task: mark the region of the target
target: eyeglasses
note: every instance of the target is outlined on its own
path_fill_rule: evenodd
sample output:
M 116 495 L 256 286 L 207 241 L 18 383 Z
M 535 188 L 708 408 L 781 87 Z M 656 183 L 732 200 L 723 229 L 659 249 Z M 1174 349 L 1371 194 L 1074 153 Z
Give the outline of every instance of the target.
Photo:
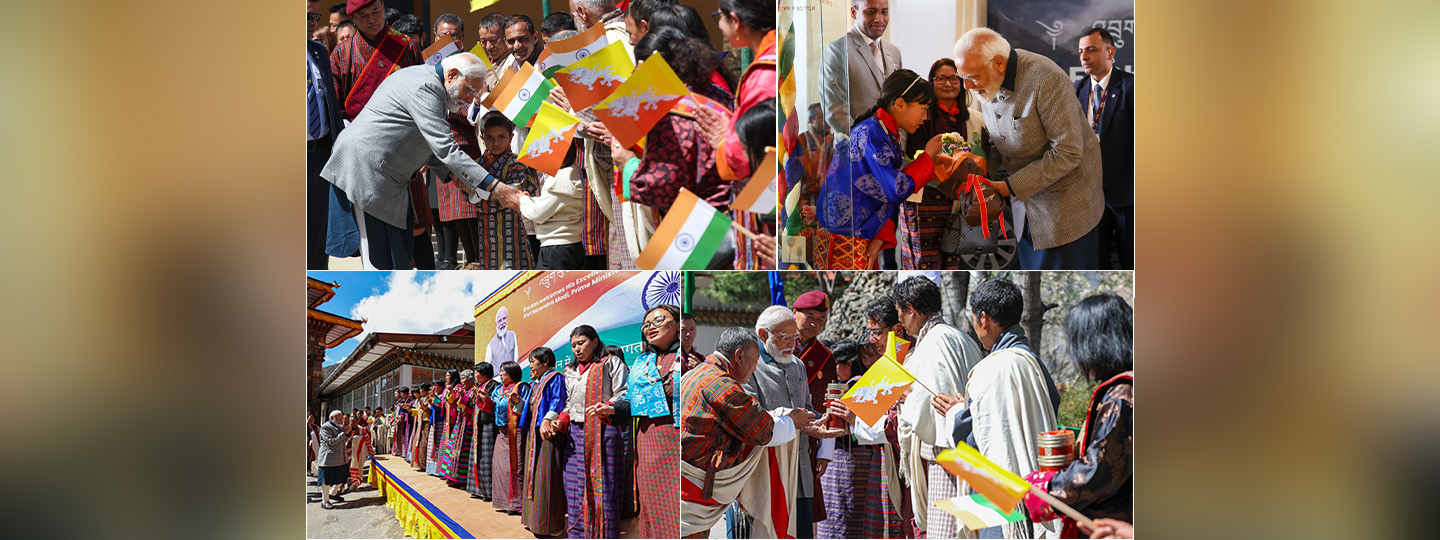
M 307 12 L 307 21 L 312 22 L 320 20 L 322 17 L 322 13 L 312 12 Z
M 782 341 L 787 341 L 792 340 L 798 338 L 799 333 L 790 333 L 772 332 L 773 335 L 778 338 Z
M 645 323 L 641 327 L 642 331 L 647 330 L 653 327 L 658 327 L 663 325 L 671 321 L 671 319 L 662 317 Z
M 935 83 L 955 84 L 959 84 L 961 82 L 961 78 L 957 76 L 943 76 L 941 77 L 935 77 L 934 80 Z
M 718 25 L 718 22 L 723 14 L 723 12 L 718 10 L 711 13 L 712 18 Z

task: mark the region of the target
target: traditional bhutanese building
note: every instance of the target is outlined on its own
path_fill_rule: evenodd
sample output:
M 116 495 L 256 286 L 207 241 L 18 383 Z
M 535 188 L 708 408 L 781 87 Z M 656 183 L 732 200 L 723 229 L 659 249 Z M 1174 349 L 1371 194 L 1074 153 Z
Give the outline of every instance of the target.
M 337 284 L 324 282 L 307 276 L 307 406 L 317 420 L 322 418 L 317 392 L 324 375 L 322 368 L 325 351 L 361 333 L 364 321 L 357 321 L 320 310 L 316 307 L 333 298 Z
M 329 369 L 318 389 L 319 398 L 324 401 L 325 411 L 340 409 L 348 414 L 355 408 L 375 407 L 388 408 L 394 404 L 394 391 L 401 387 L 415 388 L 421 383 L 443 380 L 448 370 L 464 370 L 474 367 L 474 326 L 470 322 L 432 334 L 373 332 L 367 335 L 345 360 Z

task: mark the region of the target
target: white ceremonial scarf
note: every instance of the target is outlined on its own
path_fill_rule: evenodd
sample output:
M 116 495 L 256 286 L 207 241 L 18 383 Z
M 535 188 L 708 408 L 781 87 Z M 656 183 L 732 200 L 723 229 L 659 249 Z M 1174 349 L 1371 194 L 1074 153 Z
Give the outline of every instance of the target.
M 919 333 L 911 351 L 906 356 L 905 368 L 927 387 L 950 396 L 956 394 L 966 387 L 969 372 L 981 358 L 980 346 L 958 329 L 942 322 L 936 314 Z M 902 477 L 907 478 L 910 484 L 917 528 L 924 529 L 929 508 L 927 472 L 921 457 L 921 444 L 950 448 L 954 447 L 952 428 L 943 424 L 944 417 L 934 410 L 931 393 L 919 384 L 914 384 L 900 409 L 898 429 L 900 448 L 902 452 L 899 469 Z
M 755 447 L 747 458 L 731 468 L 716 471 L 711 498 L 719 504 L 714 506 L 681 500 L 681 534 L 686 536 L 710 530 L 721 520 L 732 502 L 739 502 L 743 511 L 754 518 L 751 538 L 778 538 L 773 513 L 782 504 L 789 518 L 786 524 L 788 538 L 794 538 L 795 526 L 794 522 L 796 482 L 798 475 L 798 438 L 792 438 L 788 442 L 772 447 Z M 706 470 L 681 461 L 682 480 L 698 487 L 703 485 Z M 770 460 L 773 455 L 782 486 L 772 486 L 769 480 L 772 476 Z
M 1038 469 L 1038 434 L 1057 429 L 1057 420 L 1050 399 L 1045 378 L 1037 358 L 1022 349 L 1013 347 L 994 352 L 979 363 L 970 373 L 967 388 L 975 438 L 979 452 L 1002 468 L 1022 477 Z M 1033 532 L 1022 532 L 1023 522 L 1004 524 L 1005 538 L 1032 537 Z M 1043 533 L 1043 526 L 1037 524 L 1036 532 Z

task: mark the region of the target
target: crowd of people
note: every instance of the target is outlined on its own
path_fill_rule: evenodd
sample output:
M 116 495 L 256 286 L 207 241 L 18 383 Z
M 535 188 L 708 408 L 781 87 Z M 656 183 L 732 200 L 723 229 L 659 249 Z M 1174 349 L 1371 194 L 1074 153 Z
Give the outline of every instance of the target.
M 678 307 L 660 304 L 645 314 L 641 330 L 645 350 L 628 366 L 621 348 L 605 344 L 591 325 L 573 327 L 569 342 L 576 359 L 558 370 L 554 350 L 538 346 L 527 354 L 528 378 L 517 361 L 480 362 L 472 369 L 449 372 L 447 380 L 421 383 L 414 391 L 404 386 L 395 392 L 395 405 L 388 410 L 358 411 L 352 418 L 337 410 L 329 413 L 330 422 L 307 430 L 307 440 L 320 465 L 317 475 L 325 510 L 345 492 L 368 481 L 363 469 L 372 453 L 391 454 L 506 514 L 519 515 L 525 527 L 538 536 L 567 535 L 572 538 L 618 538 L 622 519 L 636 518 L 640 538 L 679 538 L 679 436 L 677 380 L 681 369 L 681 315 Z
M 892 295 L 873 299 L 865 312 L 866 332 L 862 338 L 822 344 L 818 338 L 828 318 L 829 300 L 821 290 L 801 294 L 792 307 L 772 306 L 761 313 L 753 330 L 734 326 L 721 332 L 712 354 L 684 375 L 682 382 L 682 533 L 688 538 L 705 538 L 722 525 L 727 537 L 868 538 L 1029 538 L 1065 536 L 1128 537 L 1133 519 L 1133 430 L 1132 309 L 1125 300 L 1109 292 L 1086 298 L 1069 309 L 1064 326 L 1071 358 L 1080 373 L 1099 383 L 1089 404 L 1074 461 L 1061 468 L 1041 466 L 1037 445 L 1041 433 L 1057 430 L 1061 394 L 1045 365 L 1031 348 L 1020 323 L 1024 303 L 1020 288 L 1004 278 L 984 282 L 970 290 L 967 321 L 945 321 L 941 307 L 941 291 L 932 279 L 917 275 L 896 284 Z M 936 461 L 937 454 L 967 444 L 992 461 L 1096 521 L 1095 531 L 1084 531 L 1031 494 L 1024 502 L 1026 519 L 973 532 L 960 527 L 956 518 L 931 504 L 974 492 Z M 852 387 L 881 356 L 891 335 L 912 342 L 902 364 L 917 380 L 879 422 L 869 425 L 827 391 L 833 382 Z M 765 512 L 764 493 L 791 496 L 789 513 Z M 795 479 L 773 477 L 777 463 L 798 462 Z M 769 459 L 772 477 L 753 474 L 761 460 Z
M 890 0 L 850 0 L 853 28 L 825 47 L 822 57 L 820 101 L 808 107 L 808 128 L 785 167 L 787 177 L 801 178 L 802 235 L 807 236 L 809 263 L 820 269 L 966 269 L 964 255 L 995 252 L 1000 238 L 1017 240 L 1019 267 L 1026 270 L 1083 269 L 1133 269 L 1133 141 L 1134 76 L 1114 66 L 1115 37 L 1106 29 L 1094 28 L 1080 36 L 1078 54 L 1087 77 L 1074 83 L 1049 57 L 1011 47 L 1005 38 L 989 28 L 970 29 L 955 44 L 952 58 L 926 59 L 929 68 L 906 69 L 901 50 L 883 37 L 890 21 Z
M 708 265 L 721 270 L 775 268 L 775 220 L 730 206 L 751 177 L 772 178 L 752 170 L 775 143 L 776 52 L 774 0 L 721 0 L 714 17 L 731 52 L 748 47 L 755 57 L 738 75 L 712 41 L 700 12 L 673 0 L 574 0 L 570 12 L 549 13 L 539 24 L 525 14 L 485 13 L 469 42 L 464 18 L 443 13 L 430 25 L 375 0 L 349 0 L 330 8 L 327 20 L 317 1 L 307 1 L 307 269 L 327 269 L 330 257 L 359 257 L 365 269 L 630 269 L 681 190 L 686 188 L 728 215 L 750 234 L 733 231 Z M 691 93 L 649 130 L 643 144 L 623 147 L 589 107 L 573 111 L 562 87 L 552 90 L 546 100 L 581 119 L 581 126 L 560 171 L 551 176 L 517 161 L 530 130 L 495 110 L 484 114 L 477 102 L 507 74 L 538 63 L 549 44 L 599 26 L 637 65 L 659 53 Z M 493 70 L 477 54 L 458 52 L 428 66 L 421 53 L 433 44 L 453 41 L 461 51 L 483 50 Z

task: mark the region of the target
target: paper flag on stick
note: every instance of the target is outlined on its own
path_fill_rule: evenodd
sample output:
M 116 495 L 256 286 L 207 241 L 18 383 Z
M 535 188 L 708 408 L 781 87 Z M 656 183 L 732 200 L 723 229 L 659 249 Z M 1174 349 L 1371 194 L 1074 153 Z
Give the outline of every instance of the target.
M 479 57 L 488 70 L 492 70 L 495 68 L 492 62 L 482 44 L 478 43 L 469 51 Z
M 492 5 L 498 3 L 499 0 L 470 0 L 470 10 L 472 13 L 481 9 L 483 9 Z
M 974 531 L 1007 523 L 1019 521 L 1026 517 L 1018 508 L 1007 512 L 999 508 L 979 494 L 974 494 L 936 502 L 932 505 L 954 516 L 968 529 Z
M 500 110 L 518 126 L 526 126 L 555 86 L 547 80 L 527 62 L 495 100 L 494 108 Z
M 425 64 L 433 66 L 439 63 L 446 57 L 460 51 L 458 43 L 453 40 L 439 40 L 423 51 L 422 56 L 425 60 Z
M 569 38 L 547 42 L 545 50 L 537 61 L 537 68 L 547 77 L 553 77 L 556 71 L 575 62 L 582 60 L 605 47 L 609 44 L 609 39 L 605 31 L 604 25 L 594 24 L 584 32 Z M 626 55 L 627 61 L 630 56 Z
M 548 102 L 543 102 L 536 115 L 528 136 L 522 148 L 523 153 L 517 160 L 549 176 L 555 176 L 561 167 L 579 123 L 579 119 Z
M 1007 513 L 1014 510 L 1030 487 L 1029 483 L 1017 475 L 999 466 L 985 457 L 977 450 L 961 441 L 957 448 L 943 451 L 936 458 L 936 462 L 953 475 L 962 479 L 978 493 L 983 496 L 997 507 Z
M 635 262 L 638 267 L 648 270 L 679 270 L 683 269 L 700 270 L 708 265 L 731 226 L 731 219 L 685 188 L 681 188 L 680 193 L 640 255 Z
M 624 147 L 631 147 L 683 98 L 689 95 L 689 91 L 659 53 L 654 53 L 635 70 L 629 79 L 592 110 L 597 117 L 609 130 L 614 138 Z
M 891 332 L 888 337 L 887 350 L 841 398 L 842 402 L 862 420 L 869 425 L 876 425 L 900 398 L 915 378 L 897 362 L 897 341 L 908 345 L 908 341 L 898 338 Z
M 590 55 L 555 72 L 554 78 L 565 94 L 573 110 L 580 111 L 602 101 L 617 89 L 630 77 L 635 69 L 621 42 L 615 42 Z
M 495 100 L 501 95 L 508 86 L 516 77 L 516 71 L 507 69 L 495 85 L 481 101 L 481 104 L 488 108 L 493 108 Z
M 776 151 L 775 147 L 767 147 L 764 159 L 754 171 L 741 193 L 734 201 L 730 208 L 761 214 L 768 214 L 774 212 L 777 206 L 776 175 L 775 165 Z

